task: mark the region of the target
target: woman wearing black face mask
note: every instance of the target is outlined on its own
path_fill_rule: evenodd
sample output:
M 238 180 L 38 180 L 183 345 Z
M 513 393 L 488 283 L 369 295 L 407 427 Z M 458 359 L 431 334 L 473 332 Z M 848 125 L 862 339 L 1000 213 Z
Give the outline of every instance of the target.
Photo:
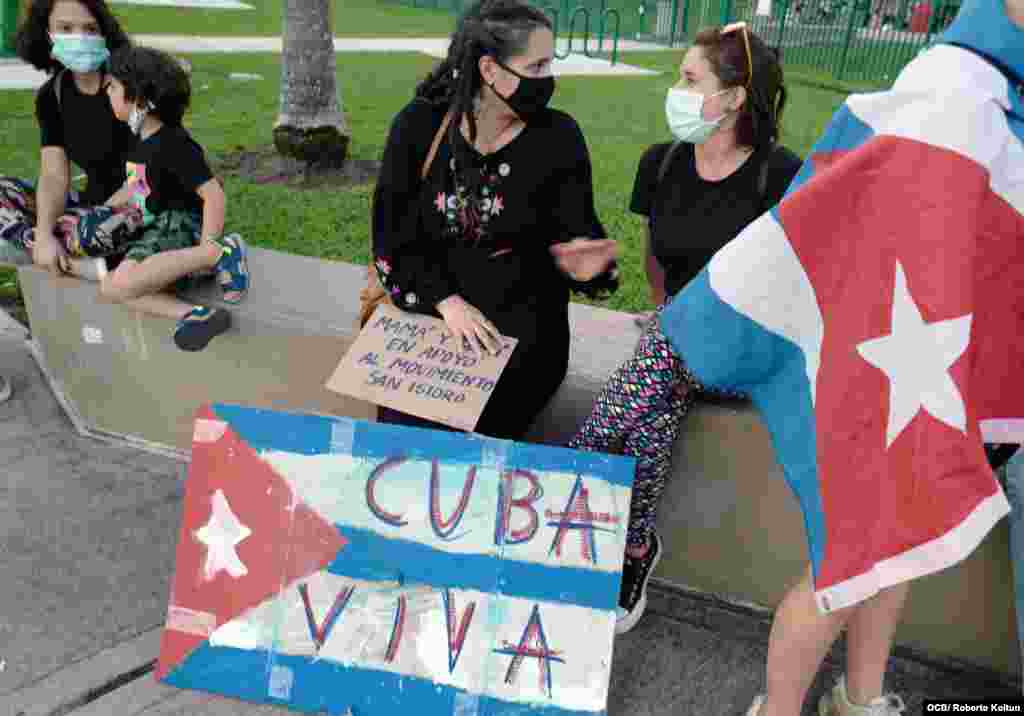
M 482 0 L 460 17 L 447 57 L 417 88 L 416 97 L 393 120 L 373 201 L 373 252 L 377 277 L 400 309 L 441 316 L 466 352 L 495 351 L 499 334 L 518 338 L 518 344 L 475 429 L 490 436 L 519 440 L 561 383 L 567 368 L 569 348 L 568 307 L 570 290 L 594 296 L 616 288 L 615 241 L 608 240 L 594 208 L 590 159 L 582 133 L 571 116 L 548 107 L 555 85 L 551 70 L 555 41 L 546 15 L 521 0 Z M 382 407 L 381 421 L 438 428 L 443 426 Z

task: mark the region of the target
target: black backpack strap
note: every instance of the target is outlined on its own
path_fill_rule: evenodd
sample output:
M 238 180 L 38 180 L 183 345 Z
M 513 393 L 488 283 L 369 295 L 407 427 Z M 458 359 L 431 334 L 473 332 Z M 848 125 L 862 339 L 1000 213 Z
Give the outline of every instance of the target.
M 682 142 L 677 140 L 672 142 L 666 151 L 659 166 L 654 189 L 656 193 L 658 187 L 666 174 L 672 158 Z
M 800 157 L 781 144 L 774 144 L 769 155 L 762 164 L 759 171 L 757 187 L 759 197 L 763 205 L 767 192 L 767 186 L 768 182 L 769 166 L 774 159 L 788 155 L 792 155 L 795 160 L 800 161 Z M 772 207 L 765 207 L 765 212 Z
M 62 111 L 61 99 L 62 93 L 62 83 L 63 77 L 68 71 L 66 67 L 57 73 L 53 82 L 53 87 L 59 111 Z
M 660 163 L 652 193 L 652 199 L 657 195 L 657 191 L 663 179 L 666 174 L 671 161 L 682 142 L 678 140 L 674 140 L 666 150 L 664 155 Z M 653 231 L 653 214 L 648 221 L 648 225 Z
M 758 196 L 763 203 L 767 190 L 767 186 L 769 167 L 771 160 L 775 157 L 779 150 L 778 145 L 774 145 L 771 152 L 762 163 L 759 170 L 757 186 Z

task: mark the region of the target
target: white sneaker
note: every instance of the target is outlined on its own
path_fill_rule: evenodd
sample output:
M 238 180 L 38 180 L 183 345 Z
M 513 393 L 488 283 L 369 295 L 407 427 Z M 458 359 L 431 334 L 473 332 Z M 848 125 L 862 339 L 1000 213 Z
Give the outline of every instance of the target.
M 820 716 L 901 716 L 906 708 L 902 698 L 896 694 L 889 694 L 876 698 L 866 705 L 853 704 L 849 699 L 846 691 L 845 675 L 840 677 L 830 693 L 824 694 L 819 702 L 818 712 Z
M 745 716 L 758 716 L 760 709 L 764 699 L 764 694 L 758 694 L 754 699 Z
M 6 401 L 12 396 L 12 387 L 9 380 L 3 376 L 0 376 L 0 404 Z

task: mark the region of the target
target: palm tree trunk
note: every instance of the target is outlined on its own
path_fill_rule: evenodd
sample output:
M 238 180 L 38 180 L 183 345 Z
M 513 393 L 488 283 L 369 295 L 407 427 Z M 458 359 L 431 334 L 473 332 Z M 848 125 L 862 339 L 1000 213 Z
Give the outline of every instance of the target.
M 274 145 L 281 154 L 299 159 L 311 165 L 338 167 L 345 162 L 350 137 L 337 89 L 331 0 L 284 0 L 284 26 L 280 104 L 280 113 L 274 125 Z

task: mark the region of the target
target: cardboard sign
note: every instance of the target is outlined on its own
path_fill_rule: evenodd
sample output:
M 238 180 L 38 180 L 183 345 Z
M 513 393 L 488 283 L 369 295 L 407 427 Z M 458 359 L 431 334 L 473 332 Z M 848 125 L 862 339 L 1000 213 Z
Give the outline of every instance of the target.
M 392 425 L 215 404 L 202 409 L 197 417 L 167 619 L 156 674 L 162 683 L 315 713 L 396 716 L 415 714 L 447 716 L 599 716 L 606 713 L 614 630 L 635 461 L 629 458 Z
M 473 431 L 489 398 L 517 343 L 515 338 L 502 337 L 503 349 L 496 355 L 466 353 L 455 345 L 456 341 L 442 320 L 406 313 L 391 305 L 380 304 L 325 385 L 330 390 L 468 431 Z

